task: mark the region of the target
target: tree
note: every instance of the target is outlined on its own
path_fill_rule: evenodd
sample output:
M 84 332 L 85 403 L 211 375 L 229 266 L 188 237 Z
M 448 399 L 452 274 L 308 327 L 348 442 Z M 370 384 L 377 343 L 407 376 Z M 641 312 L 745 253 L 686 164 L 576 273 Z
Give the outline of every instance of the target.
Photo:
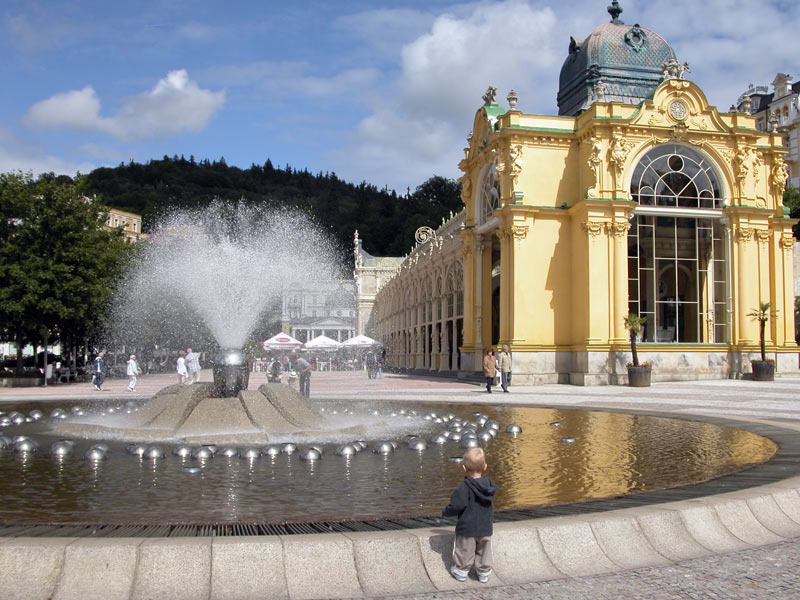
M 636 341 L 636 337 L 642 333 L 644 324 L 646 322 L 646 318 L 634 313 L 628 313 L 624 318 L 624 326 L 629 332 L 632 356 L 632 366 L 636 367 L 640 366 L 637 350 Z
M 120 263 L 127 252 L 120 232 L 102 230 L 106 211 L 97 200 L 82 195 L 80 178 L 78 183 L 44 176 L 35 181 L 31 174 L 8 173 L 0 175 L 0 328 L 4 337 L 17 343 L 17 373 L 22 373 L 22 349 L 26 343 L 46 341 L 53 335 L 60 339 L 90 336 L 100 328 Z

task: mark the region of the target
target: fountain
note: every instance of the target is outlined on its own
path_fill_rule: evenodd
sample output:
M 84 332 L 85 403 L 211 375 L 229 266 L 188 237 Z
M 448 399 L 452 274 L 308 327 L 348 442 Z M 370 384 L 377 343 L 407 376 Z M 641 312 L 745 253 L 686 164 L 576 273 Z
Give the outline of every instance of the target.
M 49 418 L 38 408 L 28 407 L 0 417 L 0 425 L 15 428 L 24 436 L 0 444 L 16 452 L 0 451 L 0 475 L 8 494 L 0 505 L 0 521 L 118 523 L 139 522 L 208 522 L 342 520 L 437 514 L 462 473 L 453 467 L 467 447 L 488 446 L 493 473 L 500 484 L 499 510 L 616 496 L 708 479 L 767 459 L 776 450 L 771 442 L 747 432 L 709 430 L 705 424 L 676 424 L 651 417 L 515 407 L 481 406 L 443 407 L 438 415 L 424 405 L 390 406 L 371 398 L 367 402 L 346 401 L 335 405 L 310 402 L 288 386 L 266 383 L 251 390 L 246 342 L 281 291 L 336 277 L 340 270 L 332 243 L 311 220 L 287 211 L 258 212 L 244 205 L 214 204 L 206 210 L 174 213 L 165 219 L 139 254 L 117 297 L 114 338 L 142 347 L 153 335 L 176 348 L 209 334 L 220 348 L 213 362 L 214 382 L 167 386 L 145 402 L 48 408 Z M 28 497 L 36 489 L 38 512 L 16 501 Z M 39 434 L 59 438 L 45 445 L 35 442 Z M 692 464 L 696 455 L 703 455 L 702 464 Z M 713 439 L 715 457 L 706 451 Z M 87 502 L 82 490 L 92 491 Z

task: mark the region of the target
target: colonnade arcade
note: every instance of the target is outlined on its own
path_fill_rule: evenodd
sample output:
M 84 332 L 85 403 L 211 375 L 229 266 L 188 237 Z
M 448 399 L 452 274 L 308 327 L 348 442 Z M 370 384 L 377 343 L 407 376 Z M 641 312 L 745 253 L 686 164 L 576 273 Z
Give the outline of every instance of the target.
M 464 308 L 463 269 L 460 255 L 455 252 L 434 252 L 440 260 L 428 260 L 434 249 L 441 249 L 436 240 L 432 240 L 429 254 L 414 261 L 420 267 L 413 271 L 401 269 L 391 286 L 387 286 L 380 295 L 378 306 L 377 334 L 387 347 L 387 366 L 404 369 L 452 372 L 458 372 L 462 366 L 459 349 L 463 342 L 463 312 Z M 447 245 L 451 250 L 455 245 L 451 243 Z

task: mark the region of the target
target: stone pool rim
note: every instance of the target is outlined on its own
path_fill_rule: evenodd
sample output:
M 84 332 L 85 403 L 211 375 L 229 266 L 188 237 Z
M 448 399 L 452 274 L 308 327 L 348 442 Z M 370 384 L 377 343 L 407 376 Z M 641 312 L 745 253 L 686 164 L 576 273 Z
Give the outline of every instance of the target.
M 342 598 L 395 596 L 481 588 L 474 579 L 458 584 L 447 572 L 453 537 L 452 526 L 394 531 L 241 537 L 169 538 L 86 538 L 32 537 L 0 538 L 0 588 L 17 598 L 141 598 L 145 597 L 196 598 Z M 775 543 L 800 535 L 800 431 L 749 419 L 624 408 L 569 406 L 573 409 L 651 415 L 732 426 L 766 436 L 778 444 L 778 454 L 764 464 L 691 487 L 699 496 L 679 499 L 672 490 L 656 492 L 644 503 L 601 507 L 593 500 L 590 511 L 495 524 L 495 572 L 489 585 L 517 584 L 571 577 L 581 577 L 672 563 Z M 562 409 L 549 403 L 521 402 L 515 405 Z M 654 494 L 671 494 L 673 498 L 655 498 Z M 725 484 L 711 490 L 713 481 Z M 747 474 L 744 481 L 729 481 Z

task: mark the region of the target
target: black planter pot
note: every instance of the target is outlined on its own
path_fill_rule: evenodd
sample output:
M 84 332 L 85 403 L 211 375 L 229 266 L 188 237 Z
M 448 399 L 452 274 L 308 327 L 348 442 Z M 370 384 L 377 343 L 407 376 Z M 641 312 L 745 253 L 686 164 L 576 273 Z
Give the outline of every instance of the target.
M 649 387 L 651 383 L 651 366 L 631 366 L 627 366 L 629 386 L 632 387 Z
M 774 381 L 774 371 L 775 363 L 772 361 L 762 361 L 759 360 L 751 362 L 753 377 L 753 381 Z

